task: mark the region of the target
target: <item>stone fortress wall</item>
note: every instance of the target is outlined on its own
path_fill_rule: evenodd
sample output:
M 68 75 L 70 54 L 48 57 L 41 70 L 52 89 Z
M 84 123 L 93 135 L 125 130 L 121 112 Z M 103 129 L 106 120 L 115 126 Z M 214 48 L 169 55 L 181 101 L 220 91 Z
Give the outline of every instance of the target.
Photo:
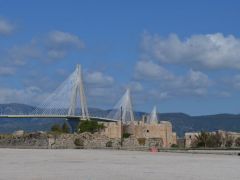
M 138 122 L 136 121 L 131 122 L 127 124 L 122 124 L 121 126 L 121 122 L 116 122 L 106 123 L 104 124 L 106 128 L 105 129 L 101 134 L 105 135 L 110 138 L 121 138 L 122 134 L 126 133 L 131 134 L 131 136 L 136 138 L 139 139 L 139 138 L 152 139 L 157 138 L 162 139 L 162 147 L 167 148 L 171 147 L 173 144 L 177 144 L 177 140 L 176 133 L 172 131 L 172 125 L 170 122 L 166 121 L 160 121 L 160 123 L 155 122 L 149 123 L 146 122 L 146 118 L 144 117 L 141 119 L 143 120 Z

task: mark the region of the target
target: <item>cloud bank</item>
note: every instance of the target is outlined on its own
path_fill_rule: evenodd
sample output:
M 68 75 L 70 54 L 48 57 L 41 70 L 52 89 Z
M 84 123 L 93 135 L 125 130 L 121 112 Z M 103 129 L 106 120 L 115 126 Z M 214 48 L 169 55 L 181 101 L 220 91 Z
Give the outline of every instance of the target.
M 143 33 L 142 47 L 145 55 L 149 56 L 157 60 L 161 63 L 174 64 L 181 64 L 196 67 L 201 66 L 208 69 L 221 69 L 225 68 L 234 69 L 240 69 L 240 39 L 230 35 L 225 36 L 221 33 L 209 34 L 204 35 L 204 34 L 193 35 L 189 37 L 184 39 L 180 39 L 177 34 L 172 34 L 165 38 L 158 35 L 154 35 L 147 33 Z

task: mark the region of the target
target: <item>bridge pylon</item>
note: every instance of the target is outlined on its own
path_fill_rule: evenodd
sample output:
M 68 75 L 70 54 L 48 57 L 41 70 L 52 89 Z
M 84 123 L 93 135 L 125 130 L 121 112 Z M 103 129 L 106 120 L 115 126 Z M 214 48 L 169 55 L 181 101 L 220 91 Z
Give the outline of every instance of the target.
M 87 105 L 86 99 L 83 82 L 82 73 L 81 65 L 78 64 L 74 73 L 75 73 L 75 75 L 72 87 L 71 97 L 70 104 L 68 112 L 69 117 L 71 115 L 75 115 L 76 111 L 78 95 L 79 95 L 80 99 L 81 111 L 83 120 L 84 119 L 89 119 L 89 115 Z

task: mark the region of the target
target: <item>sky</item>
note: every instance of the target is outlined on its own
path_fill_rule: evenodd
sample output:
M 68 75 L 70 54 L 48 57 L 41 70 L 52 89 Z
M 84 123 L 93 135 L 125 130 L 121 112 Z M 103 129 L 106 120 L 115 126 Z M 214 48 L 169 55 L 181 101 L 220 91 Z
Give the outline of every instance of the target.
M 131 91 L 133 106 L 136 111 L 144 111 L 149 112 L 156 105 L 159 113 L 172 112 L 181 112 L 196 115 L 224 113 L 240 114 L 240 26 L 239 22 L 240 14 L 240 1 L 206 0 L 199 1 L 191 0 L 174 1 L 168 0 L 164 1 L 158 0 L 124 0 L 120 1 L 114 0 L 54 0 L 48 1 L 12 0 L 4 1 L 0 0 L 0 103 L 22 103 L 32 105 L 38 105 L 56 89 L 74 70 L 77 64 L 82 64 L 88 106 L 106 109 L 111 109 L 128 87 Z

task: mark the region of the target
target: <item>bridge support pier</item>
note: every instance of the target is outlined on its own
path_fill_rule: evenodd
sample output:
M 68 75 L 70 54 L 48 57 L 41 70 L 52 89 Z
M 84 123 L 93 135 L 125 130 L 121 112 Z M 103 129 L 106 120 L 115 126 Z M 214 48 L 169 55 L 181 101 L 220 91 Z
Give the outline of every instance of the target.
M 71 131 L 71 133 L 74 133 L 78 131 L 78 126 L 80 122 L 80 119 L 78 118 L 67 118 L 67 121 L 70 127 Z

